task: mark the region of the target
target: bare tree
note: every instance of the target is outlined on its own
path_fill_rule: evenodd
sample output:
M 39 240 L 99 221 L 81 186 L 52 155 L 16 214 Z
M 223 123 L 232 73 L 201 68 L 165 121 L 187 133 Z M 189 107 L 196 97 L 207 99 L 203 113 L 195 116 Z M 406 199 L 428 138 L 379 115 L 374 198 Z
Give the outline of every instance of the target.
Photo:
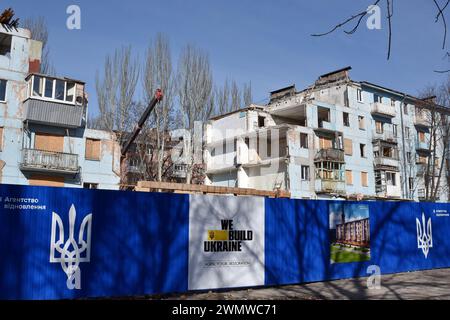
M 46 21 L 44 17 L 40 16 L 41 17 L 34 17 L 25 19 L 22 23 L 22 27 L 31 31 L 31 35 L 33 39 L 42 42 L 42 52 L 40 68 L 40 73 L 51 75 L 55 75 L 56 71 L 51 61 L 50 56 L 50 48 L 48 42 L 49 34 Z
M 214 107 L 213 86 L 213 80 L 210 68 L 209 56 L 191 45 L 187 45 L 182 51 L 178 64 L 177 85 L 177 93 L 182 113 L 182 119 L 184 128 L 189 130 L 193 134 L 194 125 L 195 121 L 204 121 L 208 119 L 212 113 Z M 186 154 L 187 162 L 187 173 L 186 182 L 191 183 L 193 168 L 194 143 L 191 142 Z
M 343 31 L 348 35 L 354 34 L 360 26 L 362 21 L 369 13 L 368 8 L 351 15 L 349 18 L 342 21 L 326 32 L 313 34 L 311 36 L 318 37 L 325 36 L 330 34 L 353 23 L 354 23 L 353 28 Z M 393 34 L 392 20 L 394 16 L 394 0 L 375 0 L 369 8 L 383 4 L 384 4 L 387 13 L 385 18 L 388 26 L 388 36 L 387 57 L 388 61 L 391 55 Z M 447 35 L 447 25 L 445 13 L 449 6 L 450 0 L 431 0 L 430 3 L 436 10 L 435 23 L 441 23 L 443 28 L 442 50 L 445 50 Z M 450 70 L 435 70 L 435 72 L 443 73 L 450 72 Z M 446 57 L 450 58 L 449 52 L 447 52 Z
M 156 154 L 157 180 L 162 182 L 163 170 L 163 164 L 168 162 L 164 158 L 169 156 L 165 150 L 165 145 L 167 138 L 167 132 L 174 122 L 174 105 L 175 83 L 172 61 L 169 43 L 168 39 L 163 34 L 158 34 L 155 40 L 151 42 L 147 50 L 143 71 L 143 84 L 145 104 L 146 106 L 153 97 L 157 88 L 161 88 L 164 94 L 164 98 L 156 108 L 151 116 L 151 125 L 155 128 L 156 136 Z
M 120 49 L 116 50 L 113 56 L 106 56 L 102 74 L 97 73 L 95 82 L 98 100 L 98 105 L 100 113 L 99 126 L 108 130 L 117 132 L 120 141 L 122 134 L 126 131 L 130 131 L 134 124 L 131 109 L 136 108 L 135 93 L 139 75 L 139 64 L 137 59 L 133 58 L 131 47 L 123 47 Z
M 229 82 L 230 81 L 226 80 L 223 86 L 219 88 L 215 87 L 215 94 L 214 92 L 216 106 L 215 111 L 219 114 L 223 114 L 227 113 L 231 111 L 230 104 L 230 93 Z
M 231 87 L 231 109 L 232 111 L 240 109 L 241 105 L 241 93 L 239 88 L 236 82 L 233 79 Z
M 243 94 L 242 92 L 243 97 L 243 101 L 245 106 L 249 106 L 253 101 L 252 93 L 252 89 L 251 80 L 248 84 L 244 84 L 243 89 Z

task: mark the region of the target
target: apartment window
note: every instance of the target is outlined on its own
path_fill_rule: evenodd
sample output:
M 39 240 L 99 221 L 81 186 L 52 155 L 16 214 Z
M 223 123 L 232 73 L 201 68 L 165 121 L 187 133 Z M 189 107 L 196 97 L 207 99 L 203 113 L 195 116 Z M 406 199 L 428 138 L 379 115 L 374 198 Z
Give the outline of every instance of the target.
M 328 108 L 318 107 L 317 110 L 318 117 L 318 121 L 319 127 L 323 127 L 323 122 L 330 122 L 330 111 Z
M 375 121 L 376 131 L 376 133 L 382 134 L 383 132 L 383 122 L 379 121 Z
M 395 107 L 395 103 L 396 103 L 395 99 L 392 99 L 391 97 L 390 101 L 391 107 Z
M 427 158 L 428 158 L 427 156 L 419 155 L 418 154 L 418 159 L 417 163 L 423 164 L 427 164 Z
M 421 142 L 425 142 L 425 132 L 421 131 L 418 131 L 418 135 L 420 143 Z
M 42 97 L 43 95 L 44 78 L 39 76 L 33 76 L 33 91 L 32 95 Z
M 365 130 L 365 120 L 364 116 L 358 116 L 358 119 L 359 129 L 364 130 Z
M 346 170 L 345 172 L 345 176 L 346 184 L 349 185 L 353 185 L 353 175 L 351 170 Z
M 92 139 L 86 138 L 85 154 L 85 158 L 88 160 L 94 160 L 99 161 L 100 159 L 100 140 L 96 139 Z
M 411 163 L 411 152 L 407 152 L 406 154 L 406 158 L 408 163 Z
M 414 178 L 410 177 L 409 180 L 409 190 L 413 190 L 414 188 Z
M 376 94 L 374 94 L 374 103 L 382 103 L 382 97 Z
M 302 164 L 301 169 L 301 180 L 304 181 L 309 181 L 310 179 L 310 167 L 308 166 L 303 166 Z
M 67 82 L 66 87 L 66 94 L 65 101 L 70 102 L 74 102 L 75 92 L 75 83 L 71 82 Z
M 386 172 L 386 184 L 390 186 L 396 186 L 396 173 L 392 172 Z
M 367 157 L 365 155 L 365 144 L 360 144 L 360 156 L 363 158 Z
M 44 97 L 51 98 L 53 98 L 53 79 L 51 79 L 45 78 L 44 84 L 45 83 Z
M 395 124 L 393 124 L 392 127 L 393 132 L 393 136 L 396 137 L 398 136 L 398 126 Z
M 343 125 L 347 127 L 350 127 L 349 114 L 345 112 L 343 114 Z
M 55 99 L 58 100 L 64 101 L 65 87 L 65 82 L 57 79 L 56 81 L 55 79 Z
M 353 140 L 349 139 L 344 138 L 344 149 L 345 155 L 349 155 L 350 157 L 352 154 L 352 141 Z
M 363 102 L 363 98 L 362 91 L 361 89 L 357 89 L 357 101 L 359 102 Z
M 409 127 L 405 127 L 405 135 L 406 139 L 409 139 L 410 137 L 410 128 Z
M 408 113 L 408 106 L 405 102 L 403 105 L 403 111 L 406 116 Z
M 308 135 L 305 133 L 300 133 L 300 148 L 304 148 L 307 149 L 308 147 Z
M 368 185 L 368 173 L 366 172 L 361 172 L 361 184 L 363 187 L 367 187 Z
M 83 188 L 88 189 L 98 189 L 98 184 L 96 183 L 83 183 Z
M 265 117 L 261 116 L 258 116 L 258 127 L 261 128 L 265 126 Z
M 3 138 L 4 128 L 2 127 L 0 127 L 0 151 L 3 151 Z
M 2 33 L 0 33 L 0 55 L 6 56 L 6 55 L 10 54 L 12 43 L 12 36 L 8 34 Z
M 0 102 L 5 102 L 6 100 L 6 90 L 7 82 L 6 80 L 0 79 Z

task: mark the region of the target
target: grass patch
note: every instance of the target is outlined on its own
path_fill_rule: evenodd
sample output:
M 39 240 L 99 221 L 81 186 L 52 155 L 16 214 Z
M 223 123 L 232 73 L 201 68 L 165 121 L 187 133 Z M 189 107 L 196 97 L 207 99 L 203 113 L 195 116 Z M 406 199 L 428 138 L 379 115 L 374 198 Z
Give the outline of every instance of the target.
M 339 263 L 358 262 L 369 261 L 370 259 L 370 254 L 366 254 L 361 252 L 354 252 L 343 249 L 341 249 L 341 247 L 337 245 L 332 245 L 331 248 L 330 253 L 330 257 L 333 263 Z M 363 252 L 369 252 L 369 249 L 365 249 L 367 250 Z

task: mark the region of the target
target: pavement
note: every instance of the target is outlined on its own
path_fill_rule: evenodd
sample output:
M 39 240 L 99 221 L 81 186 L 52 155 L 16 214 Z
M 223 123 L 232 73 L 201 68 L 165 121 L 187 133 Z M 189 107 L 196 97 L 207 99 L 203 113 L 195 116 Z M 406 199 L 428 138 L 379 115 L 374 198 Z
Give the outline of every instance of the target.
M 346 300 L 351 299 L 355 300 L 378 299 L 401 300 L 424 299 L 450 299 L 450 269 L 435 269 L 431 270 L 385 275 L 381 276 L 380 288 L 376 289 L 368 289 L 366 277 L 323 282 L 310 283 L 298 285 L 290 285 L 274 287 L 236 290 L 216 292 L 194 293 L 166 296 L 160 296 L 146 297 L 151 299 L 188 300 L 300 300 Z

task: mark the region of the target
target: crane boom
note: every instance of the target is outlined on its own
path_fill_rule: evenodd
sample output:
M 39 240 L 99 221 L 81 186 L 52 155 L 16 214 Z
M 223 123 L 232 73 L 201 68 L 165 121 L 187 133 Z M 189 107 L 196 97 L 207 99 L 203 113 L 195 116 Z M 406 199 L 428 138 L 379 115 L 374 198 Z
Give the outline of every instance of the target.
M 121 153 L 122 156 L 125 156 L 130 147 L 131 146 L 142 129 L 142 127 L 153 110 L 157 103 L 161 101 L 163 97 L 163 93 L 161 89 L 157 89 L 155 94 L 144 112 L 138 122 L 132 134 L 123 147 Z

